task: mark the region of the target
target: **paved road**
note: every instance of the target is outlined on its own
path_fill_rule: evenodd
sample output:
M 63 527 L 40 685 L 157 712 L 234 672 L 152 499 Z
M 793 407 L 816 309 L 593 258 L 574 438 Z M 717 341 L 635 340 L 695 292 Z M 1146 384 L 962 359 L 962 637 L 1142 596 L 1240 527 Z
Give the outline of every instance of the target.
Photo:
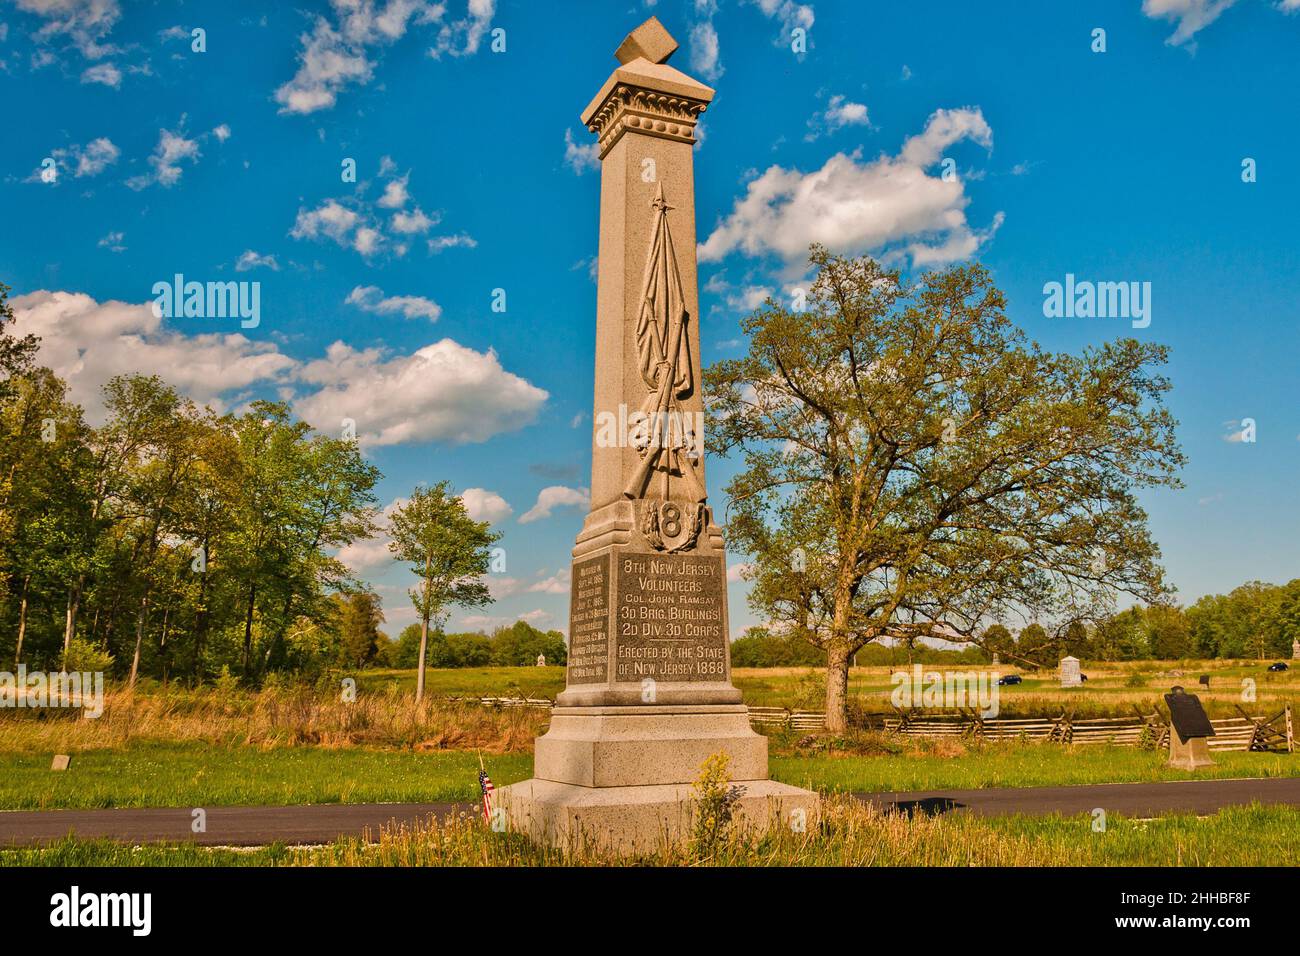
M 1203 780 L 1168 782 L 1108 784 L 1054 787 L 930 791 L 903 793 L 858 794 L 859 798 L 881 807 L 898 809 L 908 813 L 934 814 L 958 810 L 985 816 L 1020 814 L 1032 815 L 1088 813 L 1102 807 L 1107 813 L 1135 817 L 1148 817 L 1171 811 L 1193 812 L 1202 815 L 1216 812 L 1224 807 L 1252 803 L 1300 805 L 1300 777 L 1294 778 Z
M 459 811 L 478 812 L 475 805 L 434 803 L 426 804 L 370 804 L 263 807 L 217 807 L 207 809 L 206 832 L 194 833 L 190 808 L 162 808 L 98 810 L 0 811 L 0 846 L 38 845 L 75 833 L 80 838 L 106 838 L 126 842 L 191 841 L 204 845 L 253 846 L 279 842 L 290 844 L 323 844 L 348 835 L 377 834 L 383 825 L 417 822 Z M 863 801 L 909 813 L 968 812 L 984 816 L 1088 813 L 1099 806 L 1109 814 L 1148 817 L 1171 811 L 1211 814 L 1224 807 L 1254 803 L 1300 805 L 1300 777 L 1260 780 L 1217 780 L 1009 789 L 945 790 L 902 793 L 856 794 Z

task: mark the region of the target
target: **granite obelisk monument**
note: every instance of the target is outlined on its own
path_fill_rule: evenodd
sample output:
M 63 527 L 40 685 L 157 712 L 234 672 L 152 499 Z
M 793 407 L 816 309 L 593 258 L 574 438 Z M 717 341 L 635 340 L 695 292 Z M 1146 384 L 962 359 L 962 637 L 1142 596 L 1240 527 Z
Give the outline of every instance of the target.
M 818 795 L 768 780 L 767 739 L 753 731 L 739 691 L 731 684 L 725 549 L 707 497 L 704 471 L 693 170 L 696 123 L 714 97 L 714 90 L 666 64 L 678 44 L 653 16 L 626 37 L 615 53 L 619 64 L 581 116 L 598 141 L 601 175 L 591 509 L 573 550 L 567 687 L 556 702 L 550 727 L 536 742 L 534 778 L 498 791 L 510 826 L 550 843 L 592 842 L 628 851 L 686 834 L 692 812 L 690 787 L 706 758 L 726 753 L 732 782 L 743 791 L 736 808 L 745 824 L 811 826 Z

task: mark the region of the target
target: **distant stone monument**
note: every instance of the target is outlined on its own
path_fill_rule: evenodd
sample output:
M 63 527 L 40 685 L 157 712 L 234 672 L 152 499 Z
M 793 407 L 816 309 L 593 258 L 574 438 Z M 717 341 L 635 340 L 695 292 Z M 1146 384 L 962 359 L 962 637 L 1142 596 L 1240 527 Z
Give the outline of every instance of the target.
M 1292 650 L 1292 659 L 1300 659 L 1300 639 L 1298 639 L 1293 641 Z
M 536 667 L 546 667 L 546 659 L 544 654 L 539 653 L 536 660 Z
M 745 824 L 810 826 L 818 806 L 818 794 L 768 780 L 767 739 L 752 730 L 740 692 L 731 684 L 724 542 L 707 501 L 704 472 L 693 173 L 695 127 L 715 91 L 666 64 L 678 44 L 653 16 L 626 37 L 615 54 L 620 64 L 582 114 L 583 123 L 597 136 L 601 175 L 591 509 L 574 545 L 566 690 L 557 697 L 549 730 L 536 741 L 534 778 L 499 790 L 511 827 L 553 844 L 595 842 L 624 852 L 683 837 L 690 824 L 690 786 L 711 754 L 727 754 L 731 781 L 743 790 L 735 809 Z
M 1080 661 L 1071 655 L 1060 660 L 1059 668 L 1060 686 L 1065 687 L 1081 686 L 1082 680 L 1080 674 Z
M 1217 735 L 1197 695 L 1187 694 L 1181 686 L 1174 686 L 1164 698 L 1170 710 L 1171 721 L 1169 766 L 1188 771 L 1214 765 L 1209 753 L 1207 738 Z

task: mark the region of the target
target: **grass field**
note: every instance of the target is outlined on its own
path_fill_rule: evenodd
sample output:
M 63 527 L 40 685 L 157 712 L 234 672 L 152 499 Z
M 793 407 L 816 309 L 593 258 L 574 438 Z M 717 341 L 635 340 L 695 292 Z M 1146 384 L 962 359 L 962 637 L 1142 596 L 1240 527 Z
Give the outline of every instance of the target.
M 44 849 L 0 850 L 0 866 L 533 866 L 537 865 L 848 866 L 1235 866 L 1300 864 L 1300 809 L 1267 807 L 1230 808 L 1208 818 L 1176 814 L 1148 821 L 1110 817 L 1104 832 L 1093 831 L 1091 816 L 980 818 L 962 814 L 909 818 L 899 814 L 885 814 L 850 800 L 828 800 L 822 825 L 799 835 L 779 827 L 760 838 L 738 833 L 710 846 L 693 845 L 621 861 L 599 853 L 559 851 L 537 847 L 516 835 L 494 833 L 472 816 L 450 820 L 444 824 L 382 833 L 376 844 L 350 839 L 320 848 L 265 847 L 246 852 L 168 845 L 125 846 L 106 842 L 65 840 Z
M 276 805 L 327 803 L 472 801 L 477 799 L 478 756 L 472 751 L 416 752 L 360 748 L 214 746 L 196 742 L 177 743 L 137 742 L 126 748 L 91 750 L 74 756 L 71 770 L 54 774 L 49 770 L 50 754 L 0 753 L 0 810 L 169 806 Z M 1007 743 L 955 748 L 952 741 L 909 741 L 897 746 L 895 753 L 811 755 L 778 744 L 770 761 L 774 779 L 824 791 L 877 791 L 1040 786 L 1239 777 L 1300 776 L 1300 762 L 1286 755 L 1227 753 L 1216 755 L 1216 766 L 1194 774 L 1168 769 L 1163 755 L 1139 749 Z M 494 782 L 500 786 L 530 777 L 533 764 L 530 753 L 485 754 L 484 760 Z
M 1142 661 L 1119 663 L 1084 663 L 1090 680 L 1081 688 L 1062 689 L 1053 671 L 1029 672 L 1010 666 L 958 668 L 948 665 L 926 665 L 925 670 L 954 670 L 1023 674 L 1023 684 L 999 688 L 1001 716 L 1040 715 L 1073 711 L 1077 717 L 1132 715 L 1134 706 L 1148 714 L 1172 685 L 1180 684 L 1197 693 L 1212 717 L 1236 716 L 1236 704 L 1253 713 L 1275 713 L 1287 701 L 1300 708 L 1300 668 L 1274 674 L 1265 670 L 1269 661 Z M 427 691 L 434 696 L 520 696 L 552 699 L 564 689 L 564 667 L 433 669 L 426 674 Z M 820 709 L 824 707 L 825 672 L 819 668 L 736 668 L 732 680 L 751 706 L 784 706 L 793 709 Z M 890 712 L 891 675 L 909 667 L 902 665 L 852 668 L 850 674 L 849 694 L 865 712 L 874 713 Z M 415 670 L 379 670 L 363 672 L 358 681 L 362 689 L 414 691 Z M 1243 681 L 1254 680 L 1254 702 L 1243 699 Z M 1211 677 L 1208 690 L 1197 683 L 1201 674 Z
M 0 754 L 0 810 L 169 806 L 278 805 L 317 803 L 421 802 L 473 800 L 477 795 L 478 758 L 472 750 L 424 753 L 360 748 L 283 747 L 270 749 L 233 746 L 216 747 L 193 743 L 140 743 L 125 749 L 93 750 L 75 756 L 70 771 L 51 773 L 49 754 Z M 531 774 L 531 754 L 488 754 L 490 773 L 498 786 L 524 779 Z
M 360 683 L 361 695 L 350 703 L 331 691 L 281 687 L 256 693 L 215 689 L 143 688 L 136 693 L 111 692 L 99 720 L 79 719 L 74 713 L 0 711 L 0 809 L 75 808 L 263 804 L 473 801 L 477 796 L 478 753 L 482 753 L 495 783 L 505 785 L 530 776 L 532 744 L 550 719 L 545 710 L 446 702 L 446 697 L 515 694 L 552 697 L 563 687 L 563 667 L 430 671 L 430 698 L 417 708 L 404 688 L 414 672 L 367 672 Z M 1163 754 L 1141 749 L 891 738 L 878 733 L 856 733 L 843 737 L 796 733 L 771 736 L 771 774 L 775 779 L 828 792 L 1039 786 L 1172 780 L 1194 776 L 1167 768 Z M 1175 666 L 1147 664 L 1093 668 L 1093 679 L 1081 690 L 1064 691 L 1046 679 L 1027 678 L 1024 684 L 1004 689 L 1003 710 L 1122 712 L 1152 707 Z M 1266 713 L 1298 690 L 1293 674 L 1263 675 L 1256 664 L 1190 667 L 1184 673 L 1211 672 L 1211 692 L 1201 694 L 1214 712 L 1231 712 L 1242 676 L 1256 677 L 1259 699 L 1246 709 Z M 738 670 L 734 678 L 749 702 L 819 707 L 822 673 L 814 669 Z M 1197 778 L 1300 776 L 1300 762 L 1294 755 L 1216 753 L 1216 767 L 1196 773 Z M 854 668 L 852 689 L 865 708 L 884 707 L 890 687 L 889 668 Z M 72 754 L 72 769 L 56 773 L 48 769 L 53 753 Z M 1145 674 L 1146 687 L 1134 687 L 1133 673 Z

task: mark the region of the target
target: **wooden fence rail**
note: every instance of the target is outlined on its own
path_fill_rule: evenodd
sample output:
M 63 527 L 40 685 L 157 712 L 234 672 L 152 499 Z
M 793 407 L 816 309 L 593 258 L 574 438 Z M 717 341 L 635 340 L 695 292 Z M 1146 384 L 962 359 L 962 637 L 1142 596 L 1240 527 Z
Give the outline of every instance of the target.
M 1087 745 L 1169 747 L 1169 719 L 1158 710 L 1150 714 L 1136 713 L 1134 717 L 1116 717 L 1077 719 L 1065 712 L 1056 717 L 1018 718 L 984 718 L 972 710 L 946 714 L 914 710 L 896 711 L 895 716 L 868 715 L 864 727 L 903 736 L 967 738 L 993 741 L 1032 740 Z M 1252 716 L 1238 706 L 1239 716 L 1210 720 L 1217 734 L 1207 740 L 1210 750 L 1221 751 L 1295 752 L 1295 742 L 1291 707 L 1289 703 L 1271 717 Z M 825 712 L 792 710 L 781 707 L 749 707 L 751 724 L 803 731 L 817 731 L 825 729 Z M 473 703 L 496 708 L 531 707 L 550 709 L 554 702 L 544 698 L 508 697 L 448 697 L 448 701 Z

